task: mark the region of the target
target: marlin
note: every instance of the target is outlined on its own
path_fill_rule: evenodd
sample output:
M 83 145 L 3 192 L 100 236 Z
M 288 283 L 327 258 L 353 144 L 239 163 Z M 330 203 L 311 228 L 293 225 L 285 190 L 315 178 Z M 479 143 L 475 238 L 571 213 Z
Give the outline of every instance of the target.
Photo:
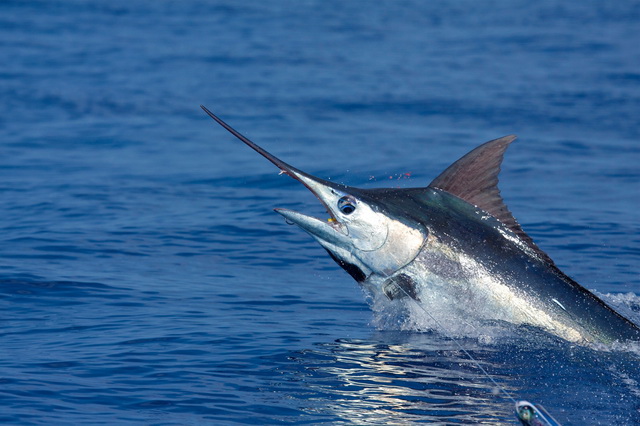
M 276 212 L 311 235 L 329 254 L 333 260 L 347 272 L 374 298 L 413 301 L 429 312 L 445 311 L 461 321 L 477 324 L 503 322 L 536 327 L 571 342 L 584 343 L 609 343 L 620 341 L 640 340 L 640 328 L 562 272 L 523 230 L 505 204 L 498 188 L 498 176 L 505 151 L 516 137 L 511 135 L 483 143 L 451 165 L 426 187 L 360 189 L 318 178 L 287 164 L 245 137 L 207 109 L 201 106 L 209 116 L 237 138 L 309 189 L 326 208 L 330 218 L 323 220 L 287 209 L 275 208 Z

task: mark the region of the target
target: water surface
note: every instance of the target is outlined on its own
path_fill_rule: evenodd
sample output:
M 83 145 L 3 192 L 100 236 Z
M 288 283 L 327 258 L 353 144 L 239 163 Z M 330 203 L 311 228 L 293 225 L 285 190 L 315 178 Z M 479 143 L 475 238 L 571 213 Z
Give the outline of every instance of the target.
M 303 231 L 287 226 L 271 209 L 279 206 L 322 216 L 322 206 L 301 186 L 212 124 L 197 106 L 202 103 L 279 157 L 312 174 L 355 186 L 422 186 L 477 144 L 513 132 L 521 137 L 508 151 L 500 181 L 504 198 L 522 226 L 565 272 L 638 321 L 639 314 L 640 204 L 640 123 L 640 5 L 636 2 L 390 2 L 284 1 L 272 2 L 120 1 L 7 1 L 0 3 L 0 193 L 0 299 L 2 330 L 0 357 L 0 421 L 15 424 L 406 424 L 419 422 L 513 424 L 512 405 L 447 336 L 379 328 L 358 287 Z M 631 424 L 638 420 L 640 401 L 638 354 L 576 347 L 529 329 L 458 340 L 513 397 L 541 402 L 564 424 Z

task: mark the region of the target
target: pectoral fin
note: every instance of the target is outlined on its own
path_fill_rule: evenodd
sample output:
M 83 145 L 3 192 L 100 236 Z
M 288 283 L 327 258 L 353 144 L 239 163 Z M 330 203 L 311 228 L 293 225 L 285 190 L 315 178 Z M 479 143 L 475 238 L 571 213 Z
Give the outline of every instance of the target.
M 410 297 L 416 301 L 420 300 L 417 294 L 417 290 L 415 281 L 412 278 L 405 274 L 399 274 L 390 278 L 383 283 L 382 288 L 385 295 L 391 300 L 400 299 L 406 297 Z

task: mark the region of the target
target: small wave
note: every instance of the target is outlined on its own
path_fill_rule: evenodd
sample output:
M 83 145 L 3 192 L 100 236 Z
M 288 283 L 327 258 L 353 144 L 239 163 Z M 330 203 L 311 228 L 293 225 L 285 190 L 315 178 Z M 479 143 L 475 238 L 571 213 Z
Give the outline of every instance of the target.
M 593 290 L 594 294 L 600 298 L 616 311 L 640 327 L 640 296 L 632 292 L 624 293 L 601 293 Z M 635 355 L 640 358 L 640 342 L 615 342 L 609 345 L 597 344 L 592 345 L 593 348 L 600 351 L 627 352 Z
M 619 313 L 638 325 L 640 325 L 640 296 L 632 292 L 624 293 L 602 293 L 595 291 L 592 292 L 608 304 Z
M 636 318 L 640 318 L 640 296 L 632 292 L 624 293 L 600 293 L 596 291 L 593 291 L 596 295 L 616 308 L 618 307 L 628 309 Z

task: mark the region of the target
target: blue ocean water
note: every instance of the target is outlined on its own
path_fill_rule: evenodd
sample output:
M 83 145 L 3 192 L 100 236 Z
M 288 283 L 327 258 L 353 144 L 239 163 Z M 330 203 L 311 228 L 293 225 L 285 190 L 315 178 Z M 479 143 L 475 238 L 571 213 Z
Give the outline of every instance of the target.
M 303 231 L 286 225 L 271 209 L 281 206 L 321 216 L 324 209 L 307 190 L 218 128 L 197 106 L 202 103 L 280 158 L 314 175 L 355 186 L 423 186 L 460 156 L 482 142 L 514 132 L 521 137 L 509 150 L 500 179 L 504 198 L 524 228 L 566 273 L 638 322 L 640 315 L 640 52 L 640 2 L 420 1 L 154 1 L 8 0 L 0 3 L 0 193 L 0 320 L 0 422 L 12 424 L 404 424 L 428 422 L 443 424 L 514 424 L 512 405 L 459 349 L 458 341 L 511 395 L 541 403 L 563 424 L 640 424 L 640 375 L 638 351 L 578 347 L 532 331 L 453 340 L 435 333 L 380 328 L 356 284 Z

